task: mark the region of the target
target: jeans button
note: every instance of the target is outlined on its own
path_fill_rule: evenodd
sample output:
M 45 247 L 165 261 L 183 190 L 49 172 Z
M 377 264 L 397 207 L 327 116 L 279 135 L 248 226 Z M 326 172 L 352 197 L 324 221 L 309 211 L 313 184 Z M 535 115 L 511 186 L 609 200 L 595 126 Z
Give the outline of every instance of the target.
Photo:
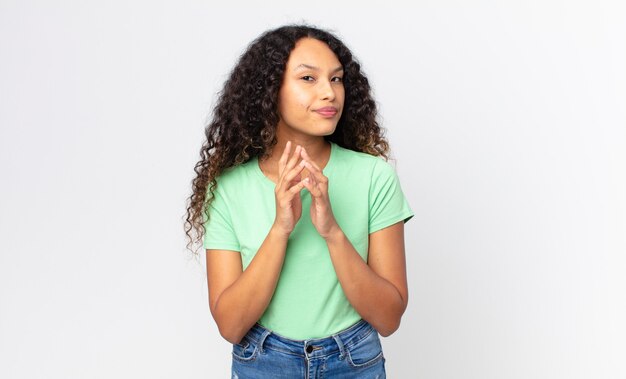
M 306 347 L 306 351 L 308 354 L 312 353 L 313 349 L 313 347 L 314 346 L 310 345 Z

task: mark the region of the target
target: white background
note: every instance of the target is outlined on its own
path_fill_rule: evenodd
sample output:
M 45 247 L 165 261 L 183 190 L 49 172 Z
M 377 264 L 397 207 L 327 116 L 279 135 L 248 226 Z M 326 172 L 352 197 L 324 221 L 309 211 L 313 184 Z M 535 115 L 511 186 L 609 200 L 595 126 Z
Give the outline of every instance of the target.
M 405 193 L 416 215 L 406 226 L 410 303 L 399 331 L 383 340 L 389 378 L 595 378 L 626 378 L 626 8 L 621 1 L 422 1 L 410 5 L 283 1 L 258 4 L 164 1 L 0 1 L 0 378 L 227 378 L 230 371 L 230 345 L 220 337 L 208 309 L 204 262 L 189 259 L 183 232 L 183 216 L 206 123 L 225 78 L 246 45 L 264 31 L 288 22 L 306 21 L 334 31 L 351 48 L 371 81 Z

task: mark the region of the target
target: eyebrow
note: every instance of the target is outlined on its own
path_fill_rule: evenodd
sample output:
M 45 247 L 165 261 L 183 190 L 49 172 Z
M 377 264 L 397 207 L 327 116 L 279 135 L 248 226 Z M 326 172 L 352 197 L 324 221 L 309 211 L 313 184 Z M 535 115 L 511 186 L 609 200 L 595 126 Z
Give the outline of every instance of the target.
M 310 69 L 315 71 L 319 71 L 319 68 L 311 65 L 305 64 L 303 63 L 296 67 L 293 71 L 300 70 L 298 69 L 305 68 Z M 340 66 L 336 68 L 330 73 L 334 73 L 339 71 L 343 71 L 343 67 L 341 66 Z

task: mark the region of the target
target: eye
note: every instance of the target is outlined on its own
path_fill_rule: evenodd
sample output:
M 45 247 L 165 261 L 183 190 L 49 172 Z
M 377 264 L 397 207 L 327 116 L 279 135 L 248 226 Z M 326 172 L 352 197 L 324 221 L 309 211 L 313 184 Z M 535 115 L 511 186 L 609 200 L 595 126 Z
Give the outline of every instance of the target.
M 337 82 L 343 82 L 343 78 L 341 77 L 334 77 L 333 80 Z M 338 80 L 335 80 L 336 79 Z
M 306 81 L 311 81 L 307 79 L 309 78 L 314 80 L 312 76 L 310 76 L 306 75 L 308 76 L 304 76 L 300 79 L 302 79 Z

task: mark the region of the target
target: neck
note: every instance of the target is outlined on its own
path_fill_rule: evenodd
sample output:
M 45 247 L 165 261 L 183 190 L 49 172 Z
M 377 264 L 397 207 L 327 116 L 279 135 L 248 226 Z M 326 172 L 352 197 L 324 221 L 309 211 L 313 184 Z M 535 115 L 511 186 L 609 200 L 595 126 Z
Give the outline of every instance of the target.
M 272 152 L 268 160 L 274 161 L 278 162 L 285 148 L 287 141 L 291 141 L 291 154 L 295 149 L 295 147 L 299 145 L 305 148 L 307 153 L 311 158 L 319 167 L 323 168 L 327 162 L 330 154 L 330 143 L 325 140 L 322 136 L 316 136 L 298 135 L 282 133 L 279 130 L 277 134 L 277 143 Z
M 303 146 L 315 164 L 323 170 L 326 165 L 330 157 L 331 145 L 321 137 L 316 137 L 308 136 L 304 137 L 294 136 L 285 136 L 277 132 L 277 143 L 272 150 L 271 154 L 265 159 L 259 161 L 259 167 L 265 176 L 275 183 L 278 183 L 278 163 L 288 141 L 292 141 L 291 150 L 292 155 L 297 145 Z M 304 169 L 301 174 L 308 177 L 308 169 Z

